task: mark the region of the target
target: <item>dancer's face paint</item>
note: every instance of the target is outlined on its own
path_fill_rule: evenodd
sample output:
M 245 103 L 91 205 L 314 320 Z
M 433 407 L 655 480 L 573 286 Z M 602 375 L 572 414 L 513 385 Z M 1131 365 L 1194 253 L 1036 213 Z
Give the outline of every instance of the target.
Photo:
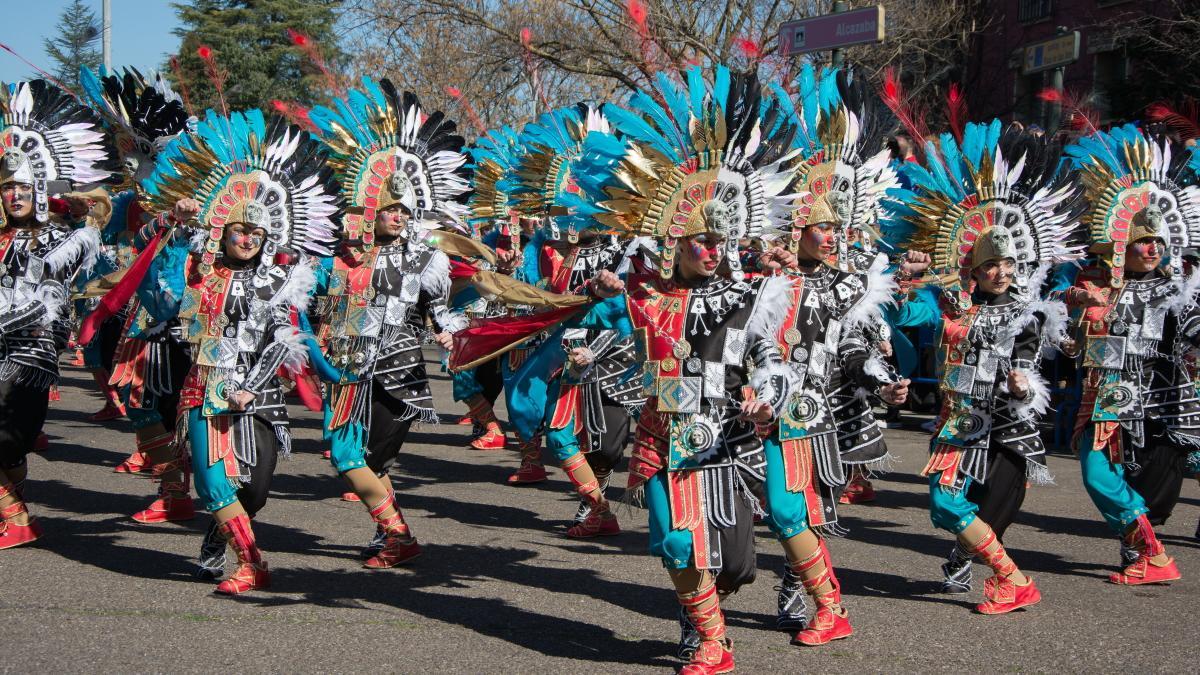
M 1132 243 L 1128 248 L 1126 255 L 1124 267 L 1126 271 L 1137 273 L 1145 273 L 1154 270 L 1161 263 L 1164 252 L 1165 244 L 1162 239 L 1154 237 L 1140 239 Z
M 685 278 L 709 277 L 714 275 L 724 258 L 726 238 L 717 234 L 707 233 L 690 236 L 680 242 L 679 270 Z
M 226 255 L 236 260 L 245 261 L 251 260 L 259 254 L 266 237 L 266 230 L 244 223 L 236 223 L 228 226 L 225 249 Z
M 0 197 L 2 197 L 4 211 L 9 219 L 21 220 L 29 217 L 33 210 L 33 186 L 25 183 L 7 182 L 0 186 Z
M 375 222 L 375 236 L 384 239 L 392 239 L 401 236 L 411 220 L 411 215 L 401 204 L 396 204 L 390 207 L 377 212 Z
M 1008 290 L 1013 281 L 1015 269 L 1015 261 L 1011 258 L 1003 258 L 1005 259 L 988 261 L 974 269 L 972 273 L 977 283 L 978 289 L 986 293 L 998 295 Z
M 834 254 L 835 248 L 835 238 L 836 230 L 833 224 L 827 223 L 819 223 L 804 227 L 798 247 L 801 259 L 824 261 Z

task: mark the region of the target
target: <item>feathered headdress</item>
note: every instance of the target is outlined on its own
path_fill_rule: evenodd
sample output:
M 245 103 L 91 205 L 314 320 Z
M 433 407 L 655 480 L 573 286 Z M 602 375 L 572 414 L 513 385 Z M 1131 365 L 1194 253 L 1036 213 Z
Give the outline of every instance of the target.
M 584 102 L 544 113 L 524 127 L 519 138 L 522 148 L 517 164 L 501 183 L 501 187 L 507 191 L 511 208 L 526 216 L 545 217 L 544 225 L 548 239 L 557 240 L 565 238 L 573 243 L 577 241 L 579 232 L 593 224 L 592 220 L 567 212 L 561 203 L 565 195 L 579 193 L 572 175 L 574 165 L 582 158 L 585 141 L 592 134 L 612 135 L 609 122 L 600 108 Z
M 168 143 L 188 129 L 189 119 L 181 99 L 171 88 L 168 82 L 157 73 L 152 74 L 151 82 L 135 69 L 126 69 L 123 75 L 112 74 L 100 77 L 84 66 L 80 68 L 80 80 L 82 87 L 92 106 L 102 115 L 114 139 L 114 145 L 125 166 L 127 184 L 123 187 L 132 187 L 152 173 L 157 156 Z
M 754 74 L 733 74 L 718 65 L 709 84 L 700 68 L 688 69 L 683 88 L 660 74 L 656 93 L 636 92 L 629 101 L 630 110 L 607 104 L 604 111 L 614 129 L 624 134 L 628 142 L 620 143 L 600 135 L 589 141 L 575 182 L 592 203 L 594 219 L 622 237 L 649 236 L 661 243 L 660 275 L 671 277 L 679 239 L 704 232 L 719 232 L 726 237 L 727 259 L 735 278 L 742 278 L 738 253 L 741 237 L 757 238 L 781 230 L 789 220 L 793 171 L 785 167 L 795 128 L 773 103 L 763 103 L 759 82 Z
M 886 119 L 877 99 L 870 94 L 863 80 L 844 70 L 824 69 L 819 78 L 811 64 L 806 64 L 800 73 L 795 106 L 781 87 L 773 86 L 775 96 L 799 128 L 795 144 L 800 151 L 796 168 L 797 180 L 793 188 L 797 195 L 793 206 L 789 247 L 795 252 L 805 227 L 811 224 L 832 223 L 837 226 L 838 264 L 846 265 L 849 235 L 853 233 L 867 250 L 873 250 L 873 244 L 879 237 L 879 222 L 883 214 L 882 200 L 887 190 L 899 186 L 886 146 L 881 146 Z
M 470 188 L 463 151 L 464 139 L 456 133 L 456 124 L 439 111 L 425 113 L 415 95 L 409 92 L 400 93 L 388 79 L 374 80 L 364 76 L 361 90 L 351 90 L 344 98 L 334 101 L 334 108 L 318 107 L 310 111 L 310 118 L 320 131 L 330 155 L 329 162 L 335 169 L 349 208 L 343 225 L 348 239 L 360 239 L 368 247 L 373 241 L 373 225 L 377 211 L 399 203 L 413 213 L 412 226 L 429 226 L 446 216 L 460 223 L 467 214 L 467 207 L 459 201 Z
M 100 119 L 95 111 L 76 101 L 72 96 L 43 79 L 9 85 L 0 84 L 0 114 L 2 118 L 0 129 L 0 147 L 4 151 L 0 163 L 0 182 L 15 182 L 33 185 L 34 191 L 34 217 L 41 223 L 49 219 L 49 201 L 47 182 L 57 180 L 69 181 L 74 189 L 84 185 L 113 181 L 120 168 L 116 160 L 116 154 L 103 133 Z M 0 211 L 0 226 L 4 226 L 4 216 Z
M 154 173 L 141 184 L 151 203 L 150 212 L 170 211 L 179 199 L 194 198 L 202 204 L 198 220 L 207 232 L 199 272 L 209 274 L 219 252 L 225 225 L 240 222 L 263 228 L 268 233 L 260 257 L 258 273 L 265 276 L 277 252 L 291 250 L 318 256 L 331 256 L 341 204 L 338 184 L 320 141 L 277 115 L 265 121 L 262 112 L 256 109 L 224 117 L 210 110 L 194 132 L 180 136 L 160 153 Z
M 1166 242 L 1173 270 L 1182 278 L 1182 249 L 1200 246 L 1200 186 L 1181 187 L 1200 171 L 1200 148 L 1188 148 L 1165 137 L 1152 138 L 1131 124 L 1081 138 L 1067 148 L 1066 152 L 1083 177 L 1088 206 L 1085 219 L 1092 249 L 1110 266 L 1112 287 L 1120 287 L 1123 283 L 1126 247 L 1138 239 L 1158 236 Z
M 941 279 L 946 299 L 963 311 L 971 305 L 972 269 L 992 259 L 1013 258 L 1016 264 L 1015 283 L 1019 291 L 1040 292 L 1038 269 L 1044 274 L 1053 265 L 1083 257 L 1083 235 L 1078 225 L 1083 209 L 1082 192 L 1073 173 L 1057 173 L 1062 148 L 1042 136 L 1011 128 L 1002 133 L 999 119 L 987 124 L 966 124 L 961 147 L 949 132 L 926 144 L 926 158 L 924 164 L 904 163 L 900 169 L 913 187 L 891 191 L 899 214 L 915 228 L 909 247 L 932 255 L 931 271 Z
M 506 221 L 510 213 L 509 196 L 501 184 L 506 175 L 515 170 L 523 147 L 516 132 L 508 125 L 488 132 L 477 139 L 474 145 L 467 151 L 471 158 L 472 191 L 468 201 L 468 222 L 473 236 L 477 237 L 486 227 L 496 225 L 498 221 Z

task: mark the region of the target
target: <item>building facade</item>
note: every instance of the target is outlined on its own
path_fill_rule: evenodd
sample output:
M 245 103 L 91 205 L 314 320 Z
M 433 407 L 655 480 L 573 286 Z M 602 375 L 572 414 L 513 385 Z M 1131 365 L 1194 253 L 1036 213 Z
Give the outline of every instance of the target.
M 1123 29 L 1148 16 L 1162 16 L 1178 11 L 1176 3 L 1153 0 L 1000 0 L 988 3 L 986 26 L 977 36 L 977 47 L 967 65 L 966 80 L 975 82 L 971 104 L 974 117 L 998 116 L 1004 119 L 1045 126 L 1051 121 L 1051 109 L 1036 96 L 1041 90 L 1056 85 L 1056 69 L 1050 65 L 1075 56 L 1074 60 L 1061 66 L 1061 84 L 1066 92 L 1091 96 L 1091 107 L 1106 124 L 1135 116 L 1143 103 L 1123 99 L 1124 84 L 1138 72 L 1138 49 L 1130 47 Z

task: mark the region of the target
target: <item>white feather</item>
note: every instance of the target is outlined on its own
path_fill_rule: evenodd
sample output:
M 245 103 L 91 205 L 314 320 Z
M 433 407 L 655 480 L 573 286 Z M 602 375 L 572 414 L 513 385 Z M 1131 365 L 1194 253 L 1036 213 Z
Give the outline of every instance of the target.
M 888 263 L 886 256 L 880 254 L 872 263 L 864 276 L 865 288 L 863 294 L 842 319 L 844 329 L 848 330 L 871 324 L 883 323 L 882 311 L 885 306 L 891 305 L 894 301 L 894 294 L 898 288 L 892 274 L 887 271 Z
M 792 288 L 795 282 L 791 277 L 781 275 L 766 278 L 761 287 L 746 326 L 747 332 L 751 335 L 774 340 L 786 317 L 792 302 Z
M 90 272 L 98 258 L 101 245 L 100 233 L 96 228 L 85 226 L 76 229 L 59 243 L 43 260 L 54 275 L 71 265 L 77 265 L 79 270 L 85 273 Z

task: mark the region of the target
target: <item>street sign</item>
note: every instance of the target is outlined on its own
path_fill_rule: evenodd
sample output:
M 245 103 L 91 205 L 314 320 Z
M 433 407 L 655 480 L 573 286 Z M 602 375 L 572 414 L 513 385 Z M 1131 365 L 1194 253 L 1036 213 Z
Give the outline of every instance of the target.
M 780 26 L 779 35 L 780 55 L 785 57 L 808 52 L 828 50 L 860 44 L 883 42 L 885 31 L 885 13 L 882 5 L 786 22 Z
M 1022 70 L 1023 74 L 1028 75 L 1064 66 L 1073 63 L 1078 59 L 1080 50 L 1080 34 L 1077 30 L 1070 33 L 1025 46 Z

